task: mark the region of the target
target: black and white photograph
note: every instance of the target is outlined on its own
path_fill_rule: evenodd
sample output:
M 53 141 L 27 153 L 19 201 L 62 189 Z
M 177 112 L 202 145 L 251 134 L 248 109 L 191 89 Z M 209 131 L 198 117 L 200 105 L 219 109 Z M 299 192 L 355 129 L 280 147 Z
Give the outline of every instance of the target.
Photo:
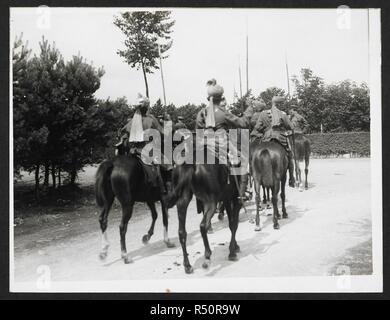
M 9 80 L 10 241 L 9 292 L 46 293 L 194 293 L 199 292 L 218 293 L 379 293 L 383 291 L 382 184 L 381 9 L 353 8 L 343 5 L 334 8 L 56 7 L 10 7 Z

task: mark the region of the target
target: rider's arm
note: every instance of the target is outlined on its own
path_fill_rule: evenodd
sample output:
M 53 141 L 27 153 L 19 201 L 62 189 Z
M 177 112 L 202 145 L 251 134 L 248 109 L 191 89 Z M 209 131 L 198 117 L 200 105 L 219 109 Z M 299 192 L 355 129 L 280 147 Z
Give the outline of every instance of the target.
M 228 112 L 226 112 L 225 116 L 226 122 L 227 120 L 228 125 L 236 128 L 242 128 L 247 129 L 245 128 L 250 128 L 250 120 L 254 113 L 254 109 L 251 106 L 247 108 L 242 117 L 238 117 Z
M 158 130 L 163 136 L 164 133 L 163 128 L 159 122 L 153 115 L 150 114 L 148 115 L 152 121 L 152 125 L 151 128 L 154 129 Z
M 285 129 L 290 130 L 294 130 L 294 127 L 288 116 L 286 114 L 282 113 L 282 118 L 281 116 L 283 123 L 283 124 L 285 128 Z

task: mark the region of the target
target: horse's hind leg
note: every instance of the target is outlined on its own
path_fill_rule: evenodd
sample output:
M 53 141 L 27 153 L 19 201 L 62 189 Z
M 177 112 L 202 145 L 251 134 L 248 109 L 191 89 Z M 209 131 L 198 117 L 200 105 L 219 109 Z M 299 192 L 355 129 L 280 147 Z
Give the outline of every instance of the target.
M 305 162 L 305 188 L 307 191 L 308 187 L 308 174 L 309 168 L 308 170 L 309 164 L 309 157 L 306 157 Z
M 161 201 L 162 214 L 164 229 L 164 242 L 168 248 L 172 248 L 175 247 L 174 243 L 171 242 L 168 236 L 168 211 L 167 207 L 164 202 L 165 201 Z
M 280 181 L 277 181 L 274 185 L 272 189 L 272 195 L 273 213 L 273 217 L 274 229 L 278 229 L 280 228 L 279 223 L 278 221 L 281 217 L 278 210 L 278 195 L 280 187 Z
M 283 219 L 287 219 L 288 217 L 288 216 L 285 205 L 286 196 L 285 193 L 285 187 L 287 178 L 287 174 L 286 176 L 285 174 L 281 181 L 281 196 L 282 206 L 282 210 L 283 216 L 282 214 Z
M 188 256 L 186 245 L 187 236 L 186 227 L 186 219 L 188 206 L 191 200 L 192 196 L 189 192 L 185 192 L 182 197 L 178 200 L 177 204 L 177 208 L 179 223 L 179 238 L 182 249 L 183 255 L 183 263 L 185 270 L 186 273 L 189 274 L 193 272 L 193 269 L 189 261 Z
M 261 202 L 260 187 L 258 183 L 256 181 L 255 183 L 255 189 L 256 197 L 255 195 L 256 207 L 256 218 L 255 220 L 256 224 L 255 231 L 261 231 L 260 222 L 260 218 Z M 263 186 L 263 193 L 265 197 L 265 189 Z
M 143 244 L 147 244 L 151 238 L 154 233 L 154 229 L 158 214 L 157 213 L 156 208 L 154 202 L 148 201 L 147 204 L 151 212 L 152 216 L 152 222 L 147 234 L 144 235 L 142 239 Z
M 102 240 L 101 251 L 99 255 L 100 259 L 102 260 L 106 259 L 108 253 L 109 245 L 108 237 L 106 232 L 107 228 L 107 225 L 108 215 L 114 200 L 114 195 L 112 194 L 109 198 L 102 211 L 99 217 L 100 229 L 101 227 L 102 235 Z
M 223 202 L 219 202 L 217 208 L 218 206 L 218 218 L 219 220 L 223 220 L 224 218 L 224 212 L 225 208 Z
M 207 232 L 210 228 L 211 220 L 215 212 L 217 204 L 217 201 L 212 201 L 204 204 L 205 213 L 204 213 L 201 224 L 200 225 L 200 229 L 204 244 L 205 248 L 205 261 L 203 264 L 203 268 L 208 268 L 210 264 L 211 252 L 211 251 L 208 239 Z
M 126 243 L 126 235 L 128 224 L 129 221 L 132 215 L 134 203 L 135 202 L 131 201 L 127 203 L 121 203 L 122 205 L 122 218 L 119 229 L 120 233 L 121 252 L 121 256 L 125 264 L 127 264 L 131 262 L 131 258 L 129 258 L 127 254 Z
M 262 187 L 263 193 L 263 204 L 267 204 L 267 200 L 270 200 L 268 199 L 267 198 L 267 194 L 266 189 L 263 185 Z M 269 193 L 268 194 L 269 196 Z
M 231 239 L 229 249 L 230 251 L 228 259 L 232 261 L 236 261 L 237 259 L 237 254 L 240 250 L 235 238 L 237 229 L 238 227 L 239 215 L 240 205 L 237 200 L 238 199 L 235 199 L 228 201 L 230 203 L 225 207 L 228 208 L 229 206 L 229 210 L 227 210 L 227 212 L 229 220 L 229 226 L 231 233 Z

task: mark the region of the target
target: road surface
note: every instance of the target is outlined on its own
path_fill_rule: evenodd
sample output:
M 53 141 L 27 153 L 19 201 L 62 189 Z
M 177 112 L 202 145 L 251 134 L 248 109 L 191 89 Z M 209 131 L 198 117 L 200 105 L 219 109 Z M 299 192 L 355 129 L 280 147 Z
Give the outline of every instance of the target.
M 249 220 L 255 213 L 254 202 L 248 203 L 248 215 L 241 211 L 237 239 L 240 246 L 239 261 L 233 262 L 227 260 L 230 235 L 227 219 L 219 222 L 216 215 L 213 219 L 214 234 L 208 235 L 213 252 L 211 266 L 207 271 L 202 268 L 204 247 L 199 230 L 201 216 L 197 214 L 194 201 L 190 205 L 187 222 L 189 258 L 194 268 L 194 274 L 186 275 L 182 265 L 182 253 L 177 234 L 178 227 L 176 209 L 170 209 L 169 232 L 171 240 L 177 245 L 174 249 L 164 246 L 161 214 L 156 223 L 155 234 L 148 245 L 143 245 L 141 239 L 148 229 L 151 220 L 150 215 L 143 204 L 137 204 L 135 213 L 129 224 L 127 235 L 127 249 L 134 262 L 126 266 L 120 259 L 119 232 L 120 207 L 116 204 L 109 217 L 108 235 L 111 245 L 107 259 L 103 264 L 98 258 L 101 240 L 98 220 L 98 208 L 92 204 L 81 207 L 75 212 L 66 212 L 49 216 L 44 223 L 34 226 L 27 222 L 15 227 L 14 274 L 15 283 L 35 283 L 41 273 L 41 266 L 48 266 L 52 281 L 93 281 L 141 279 L 180 279 L 248 277 L 301 276 L 321 276 L 334 274 L 337 266 L 347 262 L 353 274 L 367 274 L 371 272 L 371 216 L 370 193 L 370 159 L 313 159 L 310 164 L 309 190 L 302 192 L 287 187 L 287 211 L 290 219 L 280 221 L 280 231 L 272 228 L 272 216 L 261 215 L 263 230 L 257 233 Z M 90 183 L 96 168 L 91 168 L 83 177 L 82 183 Z

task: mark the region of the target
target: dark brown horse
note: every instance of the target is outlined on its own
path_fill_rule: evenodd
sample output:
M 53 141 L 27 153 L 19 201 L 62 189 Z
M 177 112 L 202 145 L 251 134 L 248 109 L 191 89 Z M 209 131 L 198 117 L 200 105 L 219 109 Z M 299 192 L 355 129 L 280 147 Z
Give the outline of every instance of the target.
M 102 209 L 99 219 L 102 235 L 102 248 L 100 254 L 100 259 L 105 259 L 107 255 L 109 245 L 106 232 L 108 216 L 115 197 L 119 200 L 122 208 L 122 218 L 119 229 L 120 233 L 121 253 L 121 257 L 125 263 L 131 263 L 131 258 L 127 255 L 126 244 L 126 235 L 128 223 L 132 215 L 135 202 L 142 202 L 146 203 L 151 211 L 152 217 L 152 222 L 149 231 L 143 237 L 142 241 L 146 244 L 153 235 L 157 214 L 155 202 L 160 201 L 162 209 L 162 215 L 164 227 L 164 241 L 169 248 L 174 246 L 170 241 L 168 237 L 168 214 L 164 201 L 161 200 L 161 195 L 160 188 L 152 185 L 147 178 L 140 159 L 135 156 L 118 155 L 111 160 L 104 161 L 99 167 L 96 174 L 95 191 L 96 199 L 97 203 Z M 168 179 L 170 173 L 166 173 Z
M 303 191 L 303 187 L 301 174 L 300 163 L 304 161 L 305 163 L 305 189 L 308 190 L 308 172 L 310 157 L 311 150 L 310 143 L 309 139 L 304 135 L 300 133 L 294 133 L 295 147 L 294 149 L 295 151 L 296 163 L 295 169 L 296 175 L 297 185 L 300 189 L 300 191 Z
M 175 167 L 173 173 L 173 191 L 169 196 L 168 207 L 177 206 L 179 222 L 179 237 L 183 252 L 185 272 L 192 273 L 193 269 L 189 261 L 186 245 L 187 234 L 185 225 L 188 206 L 194 194 L 198 202 L 201 202 L 204 213 L 200 225 L 200 230 L 203 240 L 205 248 L 205 260 L 203 264 L 203 268 L 208 268 L 211 261 L 211 249 L 209 244 L 207 232 L 210 227 L 212 218 L 216 211 L 217 204 L 222 201 L 228 216 L 231 233 L 231 239 L 229 249 L 230 251 L 228 259 L 233 261 L 237 260 L 237 253 L 240 249 L 235 238 L 239 220 L 239 213 L 241 206 L 238 197 L 238 188 L 234 177 L 229 174 L 229 170 L 227 166 L 222 164 L 200 164 L 192 165 L 186 164 Z
M 278 210 L 278 198 L 279 190 L 281 194 L 283 218 L 287 218 L 288 216 L 285 205 L 285 189 L 288 164 L 288 160 L 286 151 L 282 145 L 275 141 L 263 142 L 257 140 L 251 143 L 251 167 L 254 180 L 256 195 L 256 231 L 260 231 L 260 216 L 259 214 L 261 205 L 260 192 L 260 187 L 269 188 L 272 193 L 273 215 L 274 230 L 280 228 L 278 221 L 281 217 Z

